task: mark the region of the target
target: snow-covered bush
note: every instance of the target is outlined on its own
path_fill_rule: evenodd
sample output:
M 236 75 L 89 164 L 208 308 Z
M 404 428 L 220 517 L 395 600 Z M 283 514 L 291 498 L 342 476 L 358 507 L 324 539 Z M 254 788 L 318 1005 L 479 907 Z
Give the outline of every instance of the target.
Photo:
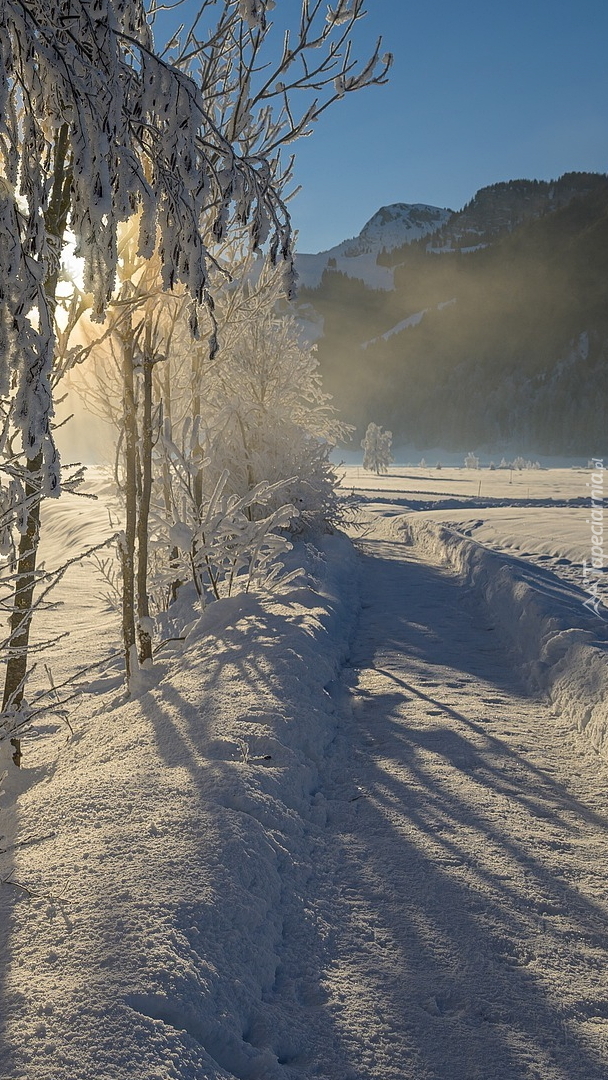
M 176 336 L 176 344 L 156 370 L 156 392 L 163 411 L 163 425 L 154 453 L 155 580 L 165 582 L 159 594 L 166 598 L 172 586 L 189 569 L 202 599 L 214 599 L 241 587 L 275 580 L 272 565 L 289 546 L 286 535 L 295 531 L 333 528 L 343 520 L 345 504 L 329 454 L 336 442 L 348 430 L 335 417 L 329 398 L 322 390 L 315 351 L 300 344 L 298 326 L 286 311 L 281 311 L 282 287 L 277 274 L 254 266 L 248 259 L 231 266 L 231 283 L 217 289 L 214 314 L 221 350 L 216 360 L 190 340 Z M 182 542 L 189 533 L 189 546 Z
M 364 451 L 363 465 L 364 469 L 375 472 L 379 475 L 386 472 L 393 459 L 391 452 L 392 440 L 392 431 L 383 431 L 381 426 L 370 421 L 361 444 Z
M 464 464 L 467 469 L 479 469 L 479 459 L 471 450 L 466 456 L 464 460 Z
M 159 609 L 168 606 L 176 581 L 192 580 L 203 606 L 209 601 L 249 590 L 253 587 L 272 588 L 286 577 L 280 557 L 292 548 L 284 532 L 297 512 L 292 505 L 284 503 L 274 510 L 269 511 L 269 504 L 276 500 L 282 485 L 263 482 L 242 497 L 226 491 L 229 475 L 225 471 L 220 477 L 211 495 L 199 513 L 191 497 L 192 469 L 188 462 L 174 453 L 173 460 L 176 492 L 181 496 L 183 518 L 171 522 L 160 516 L 155 523 L 153 551 L 162 553 L 149 578 Z

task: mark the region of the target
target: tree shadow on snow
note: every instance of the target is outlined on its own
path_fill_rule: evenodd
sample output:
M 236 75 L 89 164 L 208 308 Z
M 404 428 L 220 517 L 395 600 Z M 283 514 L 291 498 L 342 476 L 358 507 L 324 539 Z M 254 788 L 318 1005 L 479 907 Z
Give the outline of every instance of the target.
M 229 618 L 222 620 L 219 607 L 208 635 L 192 641 L 182 663 L 173 667 L 169 678 L 138 700 L 153 729 L 161 757 L 171 769 L 187 770 L 190 785 L 192 872 L 205 866 L 210 894 L 202 899 L 182 888 L 171 922 L 181 937 L 189 964 L 202 971 L 209 992 L 197 995 L 187 984 L 170 998 L 134 996 L 135 1010 L 183 1029 L 225 1070 L 236 1077 L 278 1077 L 283 1067 L 305 1071 L 322 1066 L 336 1080 L 354 1074 L 322 984 L 328 951 L 309 903 L 308 882 L 312 875 L 319 829 L 310 819 L 311 803 L 319 784 L 318 761 L 333 734 L 332 701 L 322 690 L 322 664 L 318 643 L 301 623 L 301 605 L 279 615 L 253 597 L 235 599 Z M 297 725 L 303 709 L 310 710 L 305 720 L 318 744 L 307 746 Z M 320 672 L 318 699 L 309 699 L 311 664 Z M 305 604 L 316 605 L 311 592 L 298 598 Z M 287 636 L 281 631 L 284 618 L 291 624 Z M 196 850 L 196 829 L 200 827 L 200 851 Z
M 577 886 L 581 847 L 588 829 L 608 848 L 608 822 L 556 781 L 541 756 L 543 738 L 567 751 L 567 738 L 542 703 L 528 696 L 488 619 L 449 572 L 411 560 L 396 561 L 405 554 L 401 545 L 365 542 L 362 560 L 365 601 L 359 635 L 342 681 L 350 703 L 344 709 L 336 761 L 339 772 L 355 751 L 357 793 L 349 816 L 339 809 L 347 796 L 328 785 L 326 796 L 334 798 L 346 916 L 371 942 L 349 957 L 350 977 L 371 990 L 385 1027 L 385 1045 L 369 1062 L 369 1074 L 383 1079 L 482 1080 L 602 1080 L 606 1066 L 600 1034 L 589 1037 L 589 1023 L 608 1016 L 608 1005 L 596 977 L 608 960 L 608 928 L 598 880 L 585 897 Z M 538 715 L 538 746 L 520 721 L 524 710 Z

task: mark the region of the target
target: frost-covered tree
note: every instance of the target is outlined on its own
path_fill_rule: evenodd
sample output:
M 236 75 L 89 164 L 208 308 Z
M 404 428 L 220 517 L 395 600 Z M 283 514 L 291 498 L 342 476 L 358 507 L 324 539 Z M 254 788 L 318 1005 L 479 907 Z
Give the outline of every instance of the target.
M 393 459 L 391 452 L 392 440 L 392 431 L 383 431 L 382 427 L 371 422 L 368 426 L 361 444 L 364 451 L 363 466 L 366 470 L 374 471 L 379 475 L 386 472 Z
M 4 708 L 18 708 L 23 698 L 38 544 L 40 499 L 60 491 L 60 465 L 52 433 L 52 378 L 55 349 L 54 314 L 58 268 L 68 228 L 84 261 L 84 289 L 91 294 L 93 318 L 102 321 L 114 290 L 118 256 L 118 225 L 139 212 L 139 255 L 158 255 L 164 289 L 181 284 L 191 298 L 190 326 L 196 337 L 201 306 L 210 309 L 208 236 L 221 242 L 232 219 L 247 227 L 254 249 L 268 241 L 269 258 L 284 267 L 287 294 L 293 281 L 290 223 L 280 191 L 290 168 L 280 166 L 280 147 L 310 130 L 310 125 L 337 97 L 384 79 L 391 57 L 380 57 L 379 43 L 369 60 L 359 66 L 351 57 L 350 34 L 364 12 L 361 0 L 339 0 L 333 9 L 304 0 L 295 32 L 284 37 L 283 49 L 273 64 L 263 61 L 270 31 L 270 0 L 203 0 L 195 25 L 160 54 L 155 53 L 150 22 L 142 0 L 101 0 L 92 6 L 84 0 L 5 0 L 0 10 L 0 396 L 5 400 L 4 444 L 14 428 L 21 437 L 24 476 L 19 497 L 26 512 L 14 517 L 20 532 Z M 293 89 L 308 91 L 304 111 L 296 114 L 288 96 Z
M 213 486 L 223 469 L 229 470 L 230 490 L 242 496 L 263 480 L 273 483 L 289 480 L 289 501 L 298 507 L 300 520 L 318 525 L 335 520 L 338 510 L 334 471 L 328 461 L 329 450 L 346 434 L 346 426 L 337 420 L 329 398 L 322 389 L 315 348 L 300 343 L 301 329 L 289 311 L 281 307 L 282 291 L 280 278 L 270 267 L 258 268 L 245 258 L 233 282 L 217 292 L 215 309 L 219 339 L 224 342 L 220 363 L 211 362 L 201 349 L 195 367 L 200 383 L 203 404 L 193 410 L 192 419 L 200 411 L 197 439 L 207 474 L 206 484 Z
M 473 469 L 475 470 L 479 468 L 479 459 L 472 450 L 465 456 L 464 464 L 467 469 Z
M 340 521 L 345 508 L 336 488 L 337 476 L 328 454 L 345 432 L 321 386 L 315 351 L 300 344 L 300 328 L 288 310 L 282 309 L 283 289 L 280 272 L 255 262 L 239 243 L 231 243 L 221 253 L 222 282 L 214 292 L 214 330 L 221 345 L 220 353 L 212 358 L 202 344 L 191 341 L 179 296 L 161 296 L 135 267 L 137 282 L 110 307 L 109 326 L 97 349 L 93 349 L 79 380 L 87 405 L 115 425 L 120 448 L 118 482 L 125 495 L 127 525 L 142 516 L 130 511 L 129 488 L 136 490 L 135 502 L 140 506 L 147 486 L 141 462 L 152 462 L 152 587 L 159 607 L 167 604 L 178 582 L 192 577 L 203 602 L 268 578 L 271 559 L 280 555 L 284 543 L 275 530 L 326 528 Z M 123 335 L 127 326 L 140 358 L 124 398 Z M 134 574 L 124 556 L 135 547 L 135 524 L 127 529 L 121 557 L 127 587 Z M 140 583 L 146 549 L 137 529 L 137 578 Z M 130 460 L 139 473 L 135 484 L 128 484 L 126 474 Z M 141 588 L 137 597 L 138 625 L 142 623 Z M 129 443 L 138 438 L 138 454 L 130 454 Z M 145 446 L 145 431 L 152 425 L 154 435 Z M 147 304 L 155 311 L 153 321 L 144 315 Z M 128 641 L 131 649 L 136 635 L 132 627 Z
M 236 154 L 230 142 L 219 132 L 194 80 L 154 55 L 147 16 L 142 3 L 102 0 L 92 8 L 82 0 L 52 2 L 5 3 L 0 10 L 0 374 L 0 394 L 8 401 L 6 434 L 13 426 L 20 434 L 25 467 L 21 532 L 16 569 L 17 578 L 3 706 L 16 707 L 23 697 L 38 542 L 40 498 L 60 491 L 60 468 L 51 428 L 53 409 L 51 384 L 55 345 L 53 318 L 59 264 L 68 224 L 84 260 L 85 289 L 91 293 L 95 317 L 102 320 L 117 272 L 117 226 L 141 207 L 140 250 L 149 255 L 159 248 L 165 287 L 182 280 L 196 304 L 205 302 L 209 262 L 200 223 L 205 214 L 220 222 L 236 198 L 243 216 L 254 214 L 275 233 L 276 249 L 289 256 L 289 224 L 280 199 L 275 194 L 268 169 Z

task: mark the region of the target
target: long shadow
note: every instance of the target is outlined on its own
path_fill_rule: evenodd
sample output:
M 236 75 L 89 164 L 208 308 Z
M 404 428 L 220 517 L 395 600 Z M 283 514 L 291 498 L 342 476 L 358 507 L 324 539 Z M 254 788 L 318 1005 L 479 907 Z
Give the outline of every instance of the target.
M 503 774 L 505 765 L 515 763 L 531 775 L 530 780 L 542 789 L 547 788 L 546 802 L 554 803 L 558 810 L 566 809 L 576 812 L 577 816 L 608 834 L 608 820 L 605 815 L 597 814 L 578 800 L 574 799 L 566 788 L 500 739 L 489 734 L 485 726 L 468 718 L 461 712 L 416 688 L 386 669 L 375 667 L 378 672 L 407 690 L 412 696 L 436 707 L 437 711 L 465 726 L 483 741 L 486 755 L 479 755 L 464 737 L 446 728 L 432 729 L 423 734 L 419 734 L 420 744 L 424 745 L 425 738 L 429 747 L 436 746 L 438 751 L 450 758 L 450 744 L 455 747 L 454 764 L 458 765 L 465 747 L 464 757 L 478 780 L 480 768 L 484 773 L 489 771 L 491 780 L 497 790 L 522 797 L 521 789 L 506 782 Z M 525 806 L 535 806 L 539 816 L 551 816 L 550 812 L 544 813 L 528 790 L 522 800 Z M 487 763 L 492 755 L 500 764 L 491 766 Z
M 9 967 L 18 960 L 13 954 L 12 943 L 12 926 L 16 904 L 27 902 L 24 894 L 17 885 L 11 884 L 15 869 L 14 851 L 16 850 L 18 830 L 14 804 L 15 794 L 13 788 L 18 789 L 18 777 L 14 777 L 14 770 L 9 782 L 0 780 L 0 791 L 5 791 L 0 797 L 0 1075 L 11 1075 L 15 1063 L 13 1046 L 8 1036 L 8 1025 L 10 1020 L 14 1020 L 24 1006 L 25 995 L 11 990 L 9 983 Z M 3 771 L 0 766 L 0 778 Z
M 343 713 L 342 745 L 360 746 L 358 814 L 340 837 L 345 878 L 358 882 L 353 910 L 374 915 L 387 948 L 371 966 L 363 948 L 352 963 L 363 981 L 384 970 L 374 989 L 390 1019 L 396 1051 L 413 1064 L 386 1068 L 382 1076 L 463 1080 L 528 1080 L 532 1075 L 566 1080 L 604 1080 L 607 1062 L 598 1037 L 594 1045 L 580 1029 L 590 1017 L 606 1015 L 601 989 L 589 998 L 583 973 L 577 986 L 576 956 L 581 943 L 592 947 L 608 963 L 608 914 L 605 903 L 585 897 L 567 875 L 577 867 L 576 850 L 583 824 L 608 837 L 607 819 L 576 799 L 552 775 L 485 728 L 496 720 L 492 696 L 499 687 L 501 708 L 510 708 L 508 727 L 517 729 L 517 711 L 532 706 L 481 612 L 462 602 L 462 590 L 456 579 L 415 562 L 396 564 L 387 558 L 363 556 L 367 601 L 352 669 L 344 673 L 353 711 Z M 477 696 L 474 715 L 455 707 L 452 699 L 461 689 L 464 695 L 487 694 L 488 714 L 480 719 Z M 569 982 L 558 988 L 560 954 L 569 971 Z M 545 980 L 545 964 L 551 965 L 553 982 Z
M 495 700 L 523 708 L 529 703 L 489 625 L 456 581 L 441 569 L 397 561 L 390 553 L 408 554 L 406 545 L 367 544 L 361 562 L 365 606 L 344 681 L 362 680 L 352 688 L 353 712 L 341 716 L 345 795 L 327 777 L 324 788 L 328 803 L 353 813 L 324 830 L 310 816 L 326 746 L 298 748 L 298 720 L 330 729 L 323 702 L 303 695 L 312 663 L 324 677 L 317 642 L 302 629 L 284 655 L 277 621 L 253 597 L 235 603 L 232 623 L 213 628 L 213 641 L 193 645 L 189 656 L 204 682 L 177 671 L 139 700 L 166 765 L 186 772 L 192 795 L 192 825 L 176 841 L 190 850 L 193 888 L 202 876 L 196 830 L 209 829 L 215 862 L 200 898 L 176 903 L 166 919 L 189 961 L 200 954 L 199 927 L 217 950 L 209 959 L 218 972 L 211 1000 L 178 983 L 171 996 L 131 994 L 126 1000 L 132 1009 L 189 1035 L 231 1074 L 247 1077 L 259 1053 L 270 1050 L 283 1065 L 308 1071 L 326 1054 L 320 1075 L 330 1080 L 370 1080 L 530 1080 L 540 1062 L 542 1080 L 603 1080 L 603 1064 L 577 1032 L 582 1007 L 570 1001 L 570 1012 L 550 998 L 542 983 L 543 940 L 565 941 L 568 932 L 608 954 L 603 907 L 585 899 L 486 808 L 495 800 L 511 801 L 514 815 L 543 820 L 567 839 L 573 832 L 572 818 L 606 829 L 600 817 L 580 804 L 553 778 L 486 728 L 483 720 L 436 692 L 443 683 L 464 700 L 482 687 L 491 721 Z M 381 1057 L 378 1032 L 346 1031 L 335 999 L 324 992 L 335 957 L 333 939 L 340 925 L 365 914 L 380 930 L 373 948 L 366 937 L 344 961 L 351 987 L 371 994 L 384 1020 Z M 224 948 L 232 970 L 262 968 L 259 979 L 229 986 L 220 969 Z M 214 692 L 231 686 L 232 716 L 213 712 Z M 243 1019 L 241 1030 L 230 1032 L 215 1023 L 220 1008 Z M 320 896 L 331 911 L 333 930 L 329 936 L 314 908 Z M 538 957 L 519 943 L 530 940 L 532 926 L 539 931 Z M 236 856 L 249 868 L 235 885 L 231 878 Z M 271 934 L 276 957 L 272 964 L 259 943 Z M 473 784 L 486 800 L 471 806 L 465 795 Z M 270 883 L 274 903 L 264 908 L 265 880 Z M 240 926 L 234 911 L 245 912 L 248 898 L 251 915 Z M 552 924 L 569 911 L 568 931 Z M 227 834 L 231 844 L 227 866 L 221 864 Z M 361 796 L 353 794 L 357 768 L 361 772 Z M 285 770 L 293 779 L 293 791 L 285 791 Z M 421 707 L 436 715 L 421 723 Z M 297 834 L 297 852 L 290 851 L 290 838 Z M 365 688 L 368 670 L 377 684 Z
M 180 676 L 178 662 L 168 679 L 139 701 L 153 729 L 160 755 L 169 767 L 186 767 L 194 795 L 193 816 L 207 815 L 215 834 L 212 890 L 215 898 L 176 905 L 171 925 L 200 952 L 199 927 L 213 951 L 201 960 L 220 973 L 211 998 L 192 999 L 192 989 L 177 990 L 172 1000 L 134 994 L 127 999 L 135 1010 L 185 1030 L 225 1069 L 243 1078 L 265 1075 L 255 1056 L 270 1051 L 281 1065 L 305 1068 L 316 1060 L 336 1080 L 341 1080 L 353 1067 L 322 989 L 327 947 L 312 916 L 307 897 L 307 881 L 312 874 L 318 830 L 310 820 L 310 802 L 319 785 L 318 767 L 298 732 L 298 721 L 303 709 L 308 711 L 303 724 L 313 725 L 318 714 L 320 729 L 331 729 L 331 700 L 319 686 L 318 699 L 307 699 L 310 664 L 320 665 L 318 644 L 301 625 L 297 607 L 286 619 L 292 623 L 288 653 L 283 653 L 280 621 L 252 596 L 235 602 L 233 619 L 226 625 L 214 625 L 212 638 L 192 644 L 185 662 L 204 673 L 203 683 Z M 223 1006 L 226 1016 L 241 1016 L 242 1031 L 229 1033 L 229 1023 L 219 1024 Z M 233 983 L 221 973 L 224 954 L 230 973 L 240 966 L 242 976 Z M 231 717 L 226 716 L 226 686 L 231 687 Z M 274 962 L 269 970 L 268 935 L 273 940 Z M 315 598 L 303 592 L 298 599 L 313 606 Z M 213 712 L 216 690 L 220 709 Z M 197 864 L 197 851 L 192 850 L 192 865 Z M 284 783 L 287 769 L 293 782 Z M 267 909 L 268 893 L 275 897 Z
M 358 495 L 362 502 L 373 504 L 388 504 L 392 506 L 404 507 L 410 510 L 480 509 L 493 507 L 528 508 L 588 507 L 589 499 L 583 496 L 570 498 L 532 497 L 522 497 L 462 496 L 454 495 L 448 498 L 436 499 L 434 492 L 429 492 L 430 499 L 418 499 L 404 496 L 402 488 L 393 492 L 384 490 L 368 494 L 363 490 L 358 491 Z M 416 492 L 413 494 L 424 494 L 424 492 Z

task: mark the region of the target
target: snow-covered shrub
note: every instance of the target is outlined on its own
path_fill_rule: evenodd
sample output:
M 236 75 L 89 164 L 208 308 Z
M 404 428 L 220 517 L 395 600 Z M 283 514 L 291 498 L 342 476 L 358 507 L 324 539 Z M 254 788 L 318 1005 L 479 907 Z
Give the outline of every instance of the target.
M 467 455 L 464 460 L 464 464 L 467 469 L 479 469 L 479 459 L 471 450 Z
M 226 490 L 230 475 L 224 470 L 202 508 L 197 507 L 192 497 L 193 465 L 173 447 L 172 462 L 176 506 L 181 503 L 181 518 L 174 514 L 173 521 L 160 513 L 154 523 L 152 548 L 157 554 L 162 553 L 153 566 L 149 579 L 159 609 L 167 606 L 176 581 L 192 580 L 202 603 L 250 590 L 254 586 L 269 589 L 285 578 L 284 567 L 279 558 L 293 547 L 284 534 L 297 512 L 291 504 L 284 502 L 272 511 L 268 504 L 277 501 L 282 485 L 263 482 L 242 497 Z
M 120 611 L 122 600 L 122 581 L 119 562 L 113 557 L 108 555 L 102 556 L 96 554 L 90 557 L 98 578 L 101 582 L 101 589 L 96 595 L 106 606 L 108 610 Z

